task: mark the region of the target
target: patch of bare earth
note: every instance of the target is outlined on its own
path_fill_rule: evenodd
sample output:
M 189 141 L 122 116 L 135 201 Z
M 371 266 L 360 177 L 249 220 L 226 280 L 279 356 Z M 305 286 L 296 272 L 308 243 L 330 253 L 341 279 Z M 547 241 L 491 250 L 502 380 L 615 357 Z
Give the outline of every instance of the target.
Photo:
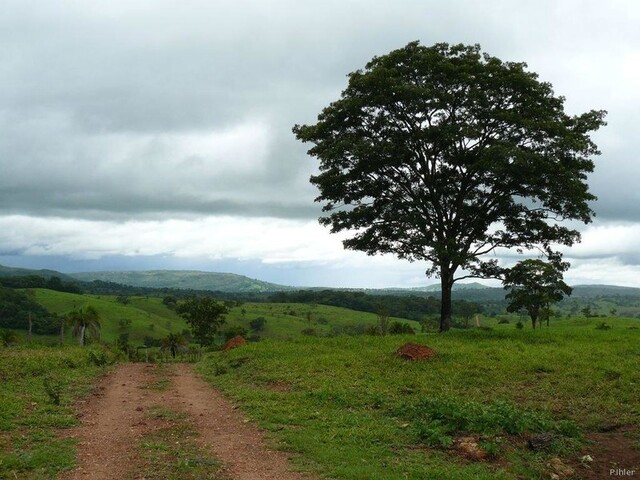
M 609 478 L 638 478 L 640 474 L 640 450 L 638 446 L 637 429 L 631 426 L 619 426 L 608 431 L 588 434 L 587 438 L 589 443 L 582 455 L 589 455 L 592 460 L 583 462 L 575 467 L 578 478 L 585 480 L 597 480 Z
M 143 478 L 136 474 L 144 466 L 144 459 L 139 458 L 139 442 L 146 435 L 164 426 L 163 420 L 155 420 L 144 415 L 147 409 L 160 405 L 185 413 L 198 433 L 197 442 L 202 450 L 210 454 L 224 464 L 223 473 L 232 480 L 299 480 L 311 477 L 290 470 L 287 453 L 269 449 L 261 431 L 254 425 L 248 422 L 236 408 L 218 392 L 194 374 L 191 366 L 184 364 L 171 366 L 170 382 L 162 388 L 149 388 L 153 383 L 155 366 L 143 364 L 122 364 L 104 378 L 95 391 L 81 408 L 81 426 L 70 430 L 69 436 L 78 439 L 78 468 L 61 476 L 63 480 Z

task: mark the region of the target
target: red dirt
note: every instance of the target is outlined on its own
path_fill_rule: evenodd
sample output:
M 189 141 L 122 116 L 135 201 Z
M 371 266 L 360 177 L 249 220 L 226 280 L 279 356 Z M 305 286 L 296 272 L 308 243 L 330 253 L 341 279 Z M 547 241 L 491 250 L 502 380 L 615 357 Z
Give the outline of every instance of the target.
M 593 462 L 582 462 L 574 465 L 577 477 L 583 480 L 597 480 L 611 478 L 638 478 L 640 474 L 640 449 L 634 448 L 633 444 L 638 442 L 638 429 L 632 426 L 621 426 L 612 431 L 587 434 L 587 438 L 590 444 L 581 454 L 583 456 L 588 455 L 592 457 Z
M 402 346 L 396 351 L 396 355 L 406 359 L 415 361 L 429 358 L 435 356 L 436 352 L 427 346 L 414 343 L 407 343 Z
M 241 346 L 247 344 L 247 342 L 245 338 L 239 335 L 230 339 L 223 345 L 222 349 L 223 351 L 227 351 Z
M 148 388 L 154 379 L 154 365 L 138 364 L 122 364 L 104 378 L 92 394 L 81 407 L 82 425 L 69 431 L 69 436 L 78 439 L 78 468 L 59 477 L 65 480 L 140 478 L 137 474 L 144 460 L 136 457 L 141 436 L 163 426 L 145 416 L 145 410 L 153 406 L 163 405 L 179 411 L 186 412 L 199 435 L 198 442 L 203 449 L 211 454 L 224 464 L 223 472 L 232 480 L 299 480 L 310 477 L 289 470 L 288 455 L 283 452 L 270 449 L 261 432 L 256 426 L 248 422 L 236 408 L 218 392 L 194 374 L 191 366 L 184 364 L 172 366 L 174 374 L 167 377 L 171 380 L 171 385 L 164 391 Z

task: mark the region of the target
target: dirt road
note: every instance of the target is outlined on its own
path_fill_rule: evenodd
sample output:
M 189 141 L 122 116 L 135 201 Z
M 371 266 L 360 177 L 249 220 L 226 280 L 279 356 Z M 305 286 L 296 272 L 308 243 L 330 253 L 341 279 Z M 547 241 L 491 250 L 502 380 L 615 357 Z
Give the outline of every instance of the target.
M 256 426 L 248 422 L 238 410 L 218 392 L 195 375 L 190 365 L 184 364 L 163 366 L 140 364 L 122 364 L 104 378 L 81 408 L 82 425 L 72 430 L 69 435 L 78 440 L 78 468 L 62 476 L 63 480 L 96 479 L 133 479 L 164 478 L 162 473 L 153 471 L 149 458 L 141 454 L 141 445 L 150 445 L 149 437 L 167 427 L 167 417 L 178 419 L 193 430 L 194 441 L 200 451 L 220 462 L 216 475 L 206 478 L 221 478 L 233 480 L 296 480 L 310 477 L 290 471 L 287 454 L 268 448 L 263 436 Z M 154 445 L 157 451 L 167 447 Z M 176 437 L 175 443 L 180 443 L 182 437 Z

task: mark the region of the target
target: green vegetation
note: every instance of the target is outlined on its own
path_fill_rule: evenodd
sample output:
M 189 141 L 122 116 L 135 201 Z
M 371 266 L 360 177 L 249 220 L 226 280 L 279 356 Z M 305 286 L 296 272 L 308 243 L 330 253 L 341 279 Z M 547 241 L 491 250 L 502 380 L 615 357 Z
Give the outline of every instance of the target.
M 519 330 L 511 323 L 493 322 L 488 328 L 449 332 L 446 336 L 431 334 L 415 337 L 374 337 L 370 336 L 325 338 L 297 337 L 288 342 L 263 341 L 224 353 L 211 353 L 198 367 L 201 374 L 237 401 L 250 417 L 271 432 L 284 448 L 302 455 L 295 458 L 301 468 L 319 471 L 333 478 L 352 479 L 444 478 L 449 479 L 548 479 L 547 463 L 552 455 L 567 459 L 576 458 L 585 434 L 615 424 L 640 426 L 640 400 L 636 394 L 640 378 L 640 330 L 634 320 L 608 319 L 609 330 L 597 330 L 598 319 L 576 319 L 553 322 L 549 328 Z M 439 355 L 426 362 L 406 362 L 392 354 L 403 342 L 417 340 L 435 349 Z M 461 437 L 473 437 L 488 456 L 484 461 L 470 461 L 456 450 Z M 547 451 L 533 451 L 526 446 L 527 437 L 548 433 L 554 440 Z
M 56 473 L 74 467 L 74 443 L 60 435 L 61 430 L 77 424 L 73 405 L 75 400 L 87 394 L 92 383 L 115 358 L 111 353 L 99 347 L 84 349 L 77 347 L 55 348 L 30 346 L 30 348 L 0 348 L 0 457 L 0 478 L 23 479 L 51 479 Z
M 71 274 L 73 278 L 85 282 L 95 281 L 110 282 L 137 287 L 154 288 L 178 288 L 192 290 L 203 290 L 227 292 L 274 292 L 291 288 L 249 278 L 245 276 L 229 273 L 223 273 L 192 271 L 154 270 L 154 271 L 91 272 Z
M 313 144 L 308 153 L 319 160 L 319 173 L 309 179 L 321 192 L 316 200 L 323 202 L 322 224 L 331 227 L 331 233 L 348 232 L 352 234 L 342 242 L 345 248 L 372 253 L 391 253 L 402 259 L 428 261 L 427 275 L 439 277 L 441 285 L 441 305 L 440 332 L 451 328 L 453 282 L 467 278 L 501 278 L 506 270 L 486 255 L 498 249 L 538 250 L 549 259 L 558 255 L 555 245 L 571 246 L 580 239 L 580 233 L 568 221 L 589 223 L 594 214 L 589 203 L 597 198 L 589 192 L 586 177 L 594 168 L 592 157 L 600 153 L 589 135 L 604 124 L 605 111 L 590 111 L 573 117 L 564 112 L 564 97 L 556 97 L 550 84 L 542 81 L 522 63 L 504 62 L 481 51 L 479 45 L 449 45 L 442 42 L 427 48 L 414 41 L 385 55 L 376 56 L 361 69 L 348 74 L 348 85 L 339 98 L 323 109 L 314 125 L 294 125 L 293 132 L 300 141 Z
M 116 343 L 121 333 L 128 333 L 128 342 L 135 346 L 145 344 L 145 338 L 161 339 L 172 333 L 181 332 L 189 326 L 174 312 L 163 305 L 160 298 L 146 297 L 130 297 L 126 305 L 117 301 L 117 296 L 101 296 L 73 294 L 43 289 L 35 289 L 35 300 L 48 310 L 59 315 L 67 315 L 72 312 L 81 310 L 91 306 L 97 311 L 101 320 L 100 339 L 108 343 Z

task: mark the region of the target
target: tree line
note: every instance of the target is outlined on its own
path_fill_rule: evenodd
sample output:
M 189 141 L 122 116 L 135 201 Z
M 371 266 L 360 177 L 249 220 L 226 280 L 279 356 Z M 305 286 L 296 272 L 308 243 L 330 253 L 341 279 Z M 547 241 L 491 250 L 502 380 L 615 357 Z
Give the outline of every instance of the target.
M 425 316 L 439 314 L 441 307 L 440 300 L 432 296 L 425 297 L 413 295 L 407 296 L 385 295 L 373 295 L 357 291 L 321 290 L 301 290 L 296 292 L 281 292 L 270 295 L 268 301 L 275 303 L 296 303 L 319 304 L 345 308 L 364 312 L 377 313 L 382 306 L 388 311 L 390 316 L 419 321 L 423 320 Z M 463 300 L 453 300 L 453 311 L 455 315 L 464 317 L 468 316 L 470 312 L 475 313 L 483 312 L 483 308 L 480 304 Z

